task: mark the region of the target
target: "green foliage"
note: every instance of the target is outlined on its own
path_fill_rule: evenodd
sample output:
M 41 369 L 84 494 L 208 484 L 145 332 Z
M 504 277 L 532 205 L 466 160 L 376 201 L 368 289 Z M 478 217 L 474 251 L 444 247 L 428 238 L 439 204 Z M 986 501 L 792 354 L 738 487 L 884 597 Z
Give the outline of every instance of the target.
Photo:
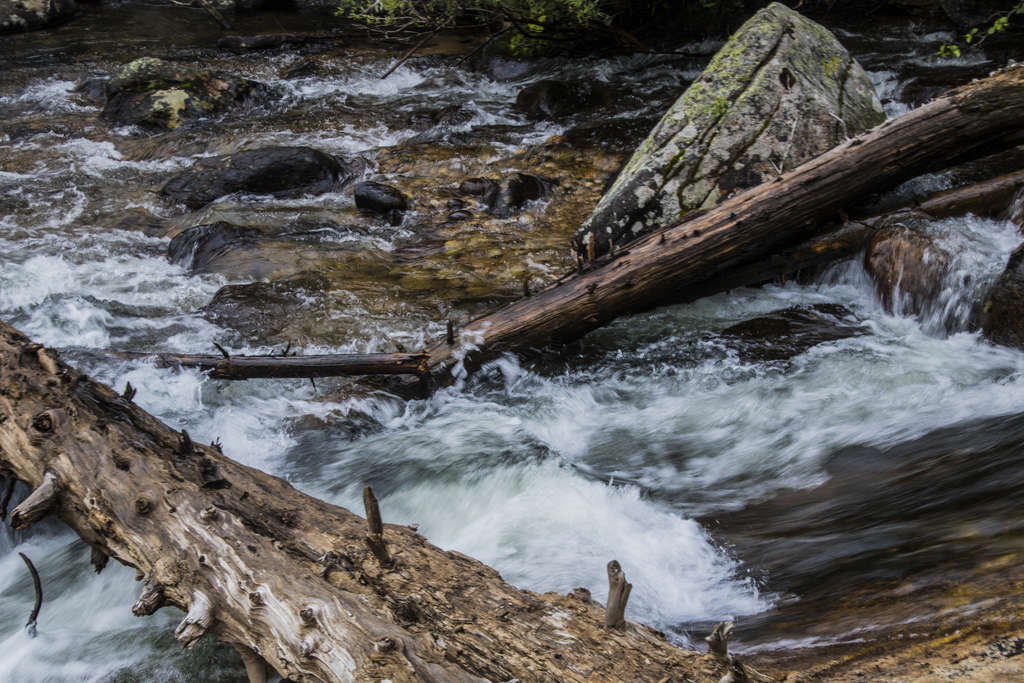
M 964 37 L 964 43 L 973 46 L 979 45 L 990 36 L 1005 31 L 1009 28 L 1011 18 L 1015 15 L 1024 15 L 1024 0 L 1016 0 L 1016 4 L 996 17 L 987 27 L 975 27 L 970 29 Z M 959 58 L 962 54 L 961 47 L 957 44 L 945 44 L 939 47 L 938 53 L 940 57 L 949 58 Z

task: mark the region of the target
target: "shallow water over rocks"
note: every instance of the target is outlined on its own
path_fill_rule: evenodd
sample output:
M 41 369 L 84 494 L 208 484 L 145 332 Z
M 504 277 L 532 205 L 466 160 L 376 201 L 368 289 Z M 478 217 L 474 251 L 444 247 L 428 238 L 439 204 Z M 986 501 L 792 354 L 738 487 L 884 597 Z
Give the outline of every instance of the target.
M 254 381 L 232 384 L 107 356 L 105 350 L 210 352 L 214 340 L 234 351 L 265 351 L 291 342 L 305 352 L 416 349 L 441 336 L 448 317 L 460 321 L 554 278 L 570 265 L 569 238 L 636 143 L 703 65 L 696 59 L 661 55 L 526 64 L 507 79 L 459 64 L 460 38 L 436 45 L 381 80 L 402 50 L 356 44 L 320 25 L 318 41 L 253 53 L 219 49 L 217 26 L 203 28 L 193 12 L 144 9 L 118 39 L 113 34 L 122 16 L 89 8 L 87 17 L 30 41 L 15 35 L 3 49 L 13 68 L 0 85 L 0 316 L 116 388 L 132 382 L 140 405 L 205 442 L 220 437 L 227 455 L 287 478 L 311 494 L 357 509 L 362 485 L 373 484 L 388 522 L 415 523 L 432 543 L 476 556 L 522 587 L 565 592 L 581 584 L 604 600 L 604 564 L 617 557 L 634 586 L 628 615 L 663 628 L 682 643 L 698 640 L 710 622 L 738 616 L 740 647 L 784 661 L 795 646 L 862 640 L 869 627 L 896 634 L 907 619 L 927 620 L 955 608 L 961 616 L 1006 588 L 1019 569 L 1019 415 L 1024 397 L 1024 353 L 988 344 L 969 328 L 972 308 L 1024 238 L 1009 221 L 973 218 L 939 220 L 928 228 L 953 257 L 939 292 L 921 312 L 884 307 L 859 260 L 836 265 L 815 280 L 744 289 L 618 321 L 561 352 L 494 362 L 460 386 L 414 402 L 379 393 L 351 397 L 342 382 Z M 171 637 L 175 613 L 135 620 L 127 610 L 139 591 L 128 568 L 110 566 L 97 578 L 88 566 L 88 548 L 55 522 L 30 533 L 0 535 L 0 667 L 2 680 L 241 680 L 235 653 L 211 642 L 181 653 Z M 80 79 L 108 77 L 121 62 L 143 55 L 199 60 L 265 83 L 280 95 L 264 104 L 155 136 L 99 120 L 100 104 L 75 88 Z M 158 196 L 163 183 L 204 158 L 264 146 L 308 146 L 361 164 L 358 179 L 387 183 L 410 198 L 398 224 L 356 208 L 350 187 L 291 199 L 235 193 L 192 212 Z M 894 34 L 839 33 L 871 72 L 891 115 L 907 109 L 901 90 L 941 67 L 931 56 L 938 37 L 895 30 Z M 515 103 L 523 87 L 550 79 L 599 82 L 623 94 L 616 105 L 543 120 L 531 120 Z M 507 183 L 517 172 L 544 179 L 550 189 L 499 218 L 484 199 L 459 187 L 472 177 Z M 222 220 L 248 231 L 204 262 L 166 258 L 173 237 Z M 20 629 L 32 597 L 16 548 L 37 560 L 48 593 L 35 641 Z M 906 185 L 900 195 L 951 186 L 957 180 L 941 174 Z M 966 587 L 956 605 L 928 600 L 953 584 Z M 455 106 L 464 114 L 436 123 L 423 115 Z M 238 30 L 266 28 L 266 16 L 240 18 Z M 283 29 L 298 30 L 298 18 L 280 15 Z M 963 73 L 986 65 L 971 55 Z M 910 596 L 898 609 L 886 597 Z

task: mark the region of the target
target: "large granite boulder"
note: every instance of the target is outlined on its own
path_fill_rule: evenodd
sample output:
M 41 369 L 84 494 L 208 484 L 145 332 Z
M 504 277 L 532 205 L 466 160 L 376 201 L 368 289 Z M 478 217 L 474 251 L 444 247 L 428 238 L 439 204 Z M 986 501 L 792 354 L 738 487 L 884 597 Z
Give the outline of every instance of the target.
M 297 197 L 306 194 L 319 194 L 339 188 L 351 178 L 350 170 L 335 157 L 308 147 L 269 147 L 199 160 L 193 169 L 175 177 L 166 183 L 160 192 L 167 198 L 184 204 L 191 209 L 198 209 L 220 197 L 237 192 L 272 195 L 279 198 Z
M 995 343 L 1024 349 L 1024 246 L 1020 246 L 1011 256 L 1005 270 L 993 287 L 984 305 L 981 317 L 981 325 L 984 335 Z
M 224 111 L 248 97 L 265 90 L 261 83 L 196 67 L 188 64 L 174 63 L 154 58 L 141 58 L 127 64 L 106 84 L 107 102 L 101 117 L 117 125 L 133 124 L 151 130 L 164 130 L 175 129 L 189 119 Z
M 592 240 L 596 256 L 607 251 L 610 239 L 618 246 L 646 233 L 674 224 L 688 213 L 710 207 L 733 194 L 777 176 L 780 169 L 790 169 L 826 151 L 845 139 L 881 123 L 885 117 L 868 76 L 828 30 L 777 2 L 753 15 L 723 46 L 700 77 L 679 98 L 635 152 L 614 183 L 573 238 L 574 248 L 586 257 Z
M 0 0 L 0 33 L 17 33 L 39 29 L 66 21 L 75 15 L 78 9 L 75 0 Z

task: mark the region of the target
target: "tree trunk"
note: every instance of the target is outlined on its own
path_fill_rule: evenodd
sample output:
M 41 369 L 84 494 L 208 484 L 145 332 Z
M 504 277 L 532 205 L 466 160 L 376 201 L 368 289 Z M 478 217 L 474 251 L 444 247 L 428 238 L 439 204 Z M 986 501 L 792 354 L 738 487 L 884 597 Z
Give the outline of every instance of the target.
M 700 286 L 733 268 L 755 263 L 766 256 L 835 228 L 828 220 L 858 198 L 928 171 L 1020 142 L 1024 117 L 1024 66 L 1013 66 L 950 93 L 897 119 L 892 120 L 778 177 L 776 181 L 761 185 L 662 232 L 644 236 L 613 255 L 585 265 L 584 272 L 476 320 L 457 332 L 458 343 L 441 342 L 429 349 L 431 371 L 442 383 L 506 352 L 572 341 L 617 317 L 706 292 Z
M 146 583 L 132 611 L 141 617 L 170 604 L 187 612 L 175 635 L 186 648 L 209 632 L 241 652 L 252 681 L 264 680 L 260 658 L 285 677 L 296 681 L 401 680 L 453 681 L 716 680 L 725 672 L 715 658 L 674 647 L 658 632 L 629 622 L 624 630 L 604 628 L 605 613 L 581 589 L 568 596 L 521 591 L 505 583 L 496 571 L 459 553 L 438 549 L 408 527 L 373 523 L 370 534 L 380 532 L 390 561 L 385 568 L 366 546 L 366 521 L 346 510 L 301 493 L 282 480 L 240 464 L 168 427 L 116 392 L 68 366 L 12 328 L 0 322 L 0 473 L 36 487 L 12 517 L 21 528 L 51 513 L 64 521 L 92 548 L 92 561 L 101 570 L 107 556 L 138 569 Z
M 160 353 L 155 356 L 156 366 L 161 367 L 194 367 L 208 372 L 211 377 L 216 379 L 237 380 L 261 378 L 295 378 L 382 375 L 422 375 L 428 372 L 427 355 L 422 353 L 336 354 L 301 356 L 251 356 L 201 355 Z M 152 354 L 130 353 L 116 353 L 120 358 L 149 358 Z

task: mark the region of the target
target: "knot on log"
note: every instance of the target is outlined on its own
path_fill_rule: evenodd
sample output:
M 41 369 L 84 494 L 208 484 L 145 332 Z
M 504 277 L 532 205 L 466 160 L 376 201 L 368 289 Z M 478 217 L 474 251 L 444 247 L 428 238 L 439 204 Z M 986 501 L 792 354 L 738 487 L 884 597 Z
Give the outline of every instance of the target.
M 305 626 L 309 627 L 313 627 L 317 626 L 317 619 L 318 609 L 314 606 L 310 605 L 300 610 L 299 615 L 300 619 Z
M 256 608 L 261 607 L 265 604 L 264 599 L 261 592 L 257 590 L 254 590 L 248 593 L 248 599 L 251 607 Z
M 11 524 L 17 530 L 23 529 L 42 518 L 56 506 L 58 499 L 58 480 L 56 474 L 48 470 L 44 475 L 43 481 L 22 503 L 15 507 L 11 514 Z
M 135 511 L 138 515 L 143 516 L 147 515 L 153 510 L 153 504 L 146 496 L 138 496 L 134 502 Z
M 620 565 L 615 559 L 608 563 L 607 569 L 609 584 L 609 595 L 606 609 L 605 622 L 606 627 L 620 629 L 624 628 L 626 623 L 624 615 L 625 608 L 633 585 L 628 583 Z
M 218 516 L 218 512 L 216 506 L 210 505 L 203 509 L 199 514 L 200 519 L 206 522 L 210 522 L 216 520 Z
M 204 635 L 208 632 L 214 622 L 213 605 L 209 597 L 203 592 L 195 589 L 192 594 L 192 600 L 186 615 L 175 630 L 175 637 L 184 649 L 189 649 Z
M 49 433 L 53 431 L 54 425 L 54 420 L 50 411 L 43 411 L 34 416 L 32 422 L 33 428 L 42 433 Z
M 386 636 L 374 642 L 374 651 L 381 654 L 393 651 L 397 648 L 397 641 L 393 638 L 389 636 Z
M 56 362 L 46 349 L 42 347 L 39 347 L 36 352 L 37 358 L 40 365 L 45 371 L 51 375 L 58 375 L 58 367 Z
M 179 455 L 186 456 L 193 455 L 195 451 L 193 443 L 186 429 L 182 429 L 180 436 L 178 451 Z

